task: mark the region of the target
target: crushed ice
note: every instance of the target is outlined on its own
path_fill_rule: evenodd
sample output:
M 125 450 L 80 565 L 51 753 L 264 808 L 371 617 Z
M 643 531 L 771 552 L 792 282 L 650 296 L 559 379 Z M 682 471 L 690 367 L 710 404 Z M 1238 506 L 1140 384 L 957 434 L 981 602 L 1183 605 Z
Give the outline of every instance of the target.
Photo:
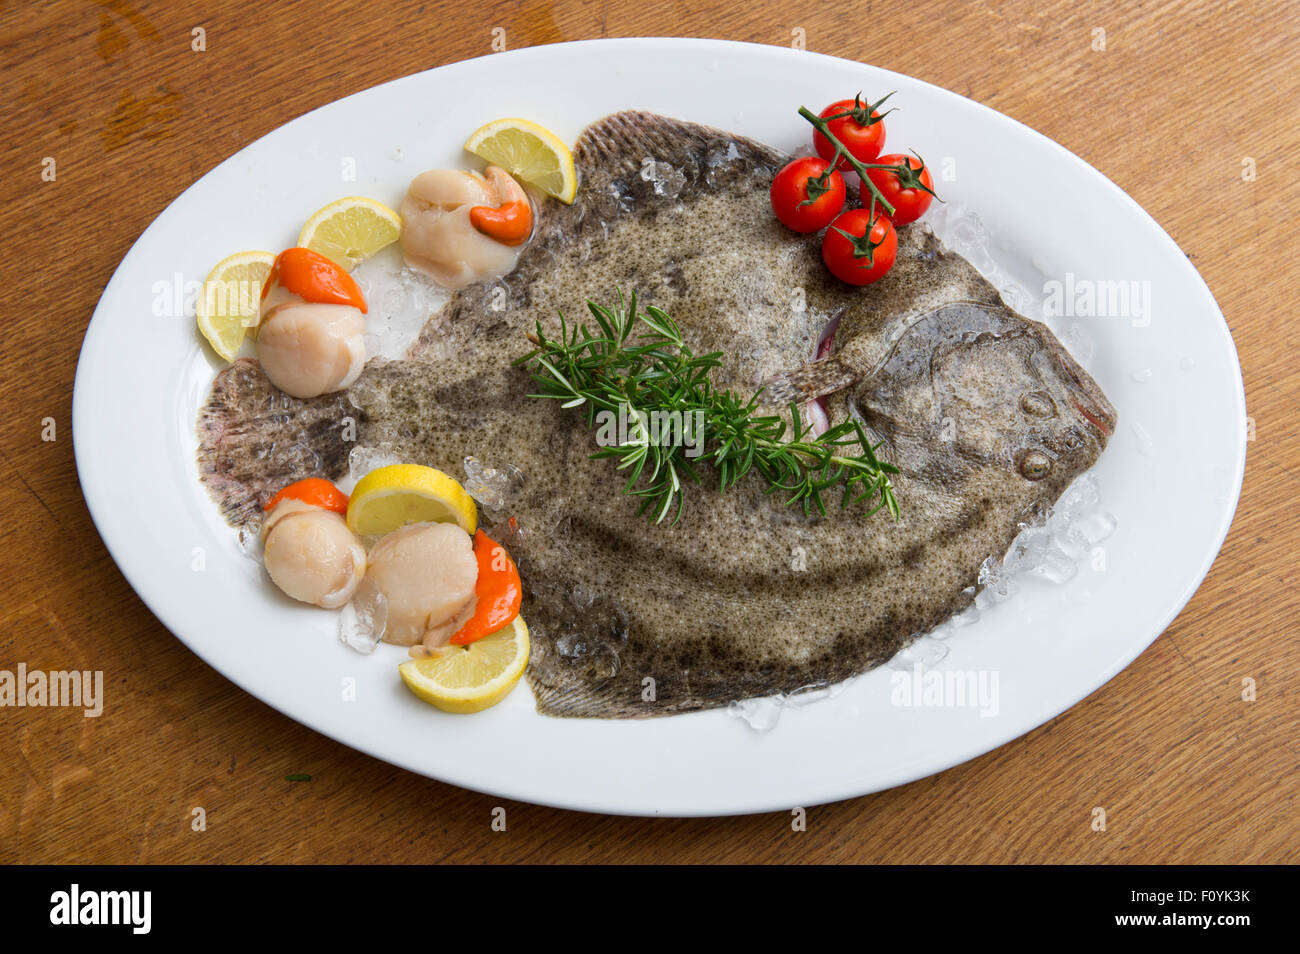
M 738 147 L 734 140 L 726 139 L 712 141 L 706 150 L 704 176 L 706 185 L 711 188 L 716 188 L 722 183 L 730 165 L 741 157 Z
M 948 646 L 943 642 L 928 635 L 917 638 L 887 662 L 892 669 L 911 672 L 914 666 L 929 668 L 936 665 L 948 655 Z
M 604 189 L 593 190 L 590 194 L 590 201 L 593 209 L 603 222 L 607 232 L 610 223 L 634 208 L 634 199 L 626 183 L 620 179 L 607 184 Z M 540 247 L 553 258 L 555 258 L 550 246 L 545 244 Z
M 760 732 L 770 731 L 778 724 L 781 712 L 783 696 L 779 695 L 774 697 L 756 698 L 730 702 L 728 709 L 729 713 L 747 723 L 751 729 Z
M 464 488 L 485 510 L 500 512 L 516 502 L 524 477 L 518 468 L 510 464 L 504 464 L 499 468 L 489 467 L 473 456 L 465 456 L 463 464 L 466 477 Z
M 768 732 L 778 724 L 782 711 L 788 708 L 797 708 L 837 696 L 842 693 L 851 680 L 845 680 L 838 683 L 818 683 L 802 687 L 789 693 L 778 693 L 772 696 L 733 701 L 728 706 L 729 714 L 743 721 L 756 732 Z
M 1023 578 L 1037 578 L 1053 584 L 1063 584 L 1077 576 L 1079 562 L 1088 558 L 1096 545 L 1110 536 L 1117 527 L 1116 518 L 1100 506 L 1100 492 L 1096 477 L 1090 473 L 1084 473 L 1063 493 L 1042 524 L 1023 527 L 1001 560 L 991 556 L 984 561 L 979 574 L 980 591 L 975 600 L 976 608 L 982 610 L 1013 596 Z
M 351 492 L 356 483 L 373 470 L 387 466 L 403 463 L 403 459 L 392 445 L 384 444 L 368 445 L 357 444 L 349 453 L 347 478 L 339 482 L 340 489 L 347 493 Z
M 1042 294 L 1031 290 L 1015 279 L 1009 270 L 998 264 L 991 250 L 991 238 L 981 219 L 972 209 L 961 203 L 954 202 L 931 207 L 924 221 L 948 249 L 961 255 L 995 287 L 1008 307 L 1026 317 L 1041 321 L 1044 313 L 1044 300 Z
M 261 537 L 262 520 L 258 518 L 239 528 L 237 539 L 237 545 L 242 555 L 251 560 L 261 565 L 263 561 L 263 545 Z
M 645 157 L 642 161 L 640 175 L 643 181 L 651 182 L 656 195 L 671 198 L 677 197 L 686 183 L 686 176 L 683 170 L 673 166 L 669 163 L 650 157 Z
M 372 579 L 368 577 L 362 580 L 350 601 L 339 612 L 339 632 L 340 640 L 355 651 L 365 654 L 371 654 L 383 639 L 386 632 L 387 614 L 387 602 L 385 596 Z
M 367 303 L 365 346 L 367 356 L 395 360 L 403 358 L 408 348 L 418 337 L 428 319 L 443 308 L 451 293 L 405 264 L 397 242 L 356 266 L 352 273 Z

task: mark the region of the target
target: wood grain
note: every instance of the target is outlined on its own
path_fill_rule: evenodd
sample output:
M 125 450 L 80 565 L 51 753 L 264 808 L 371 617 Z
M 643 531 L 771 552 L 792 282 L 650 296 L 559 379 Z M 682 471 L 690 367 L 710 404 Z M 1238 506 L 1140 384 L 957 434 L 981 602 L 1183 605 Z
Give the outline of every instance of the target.
M 1292 3 L 894 2 L 823 4 L 473 2 L 249 4 L 245 3 L 58 2 L 2 5 L 0 33 L 6 127 L 0 150 L 3 257 L 0 415 L 0 666 L 103 669 L 112 706 L 97 720 L 69 710 L 0 709 L 0 861 L 413 862 L 470 861 L 1273 862 L 1297 861 L 1297 663 L 1300 659 L 1296 500 L 1300 487 L 1300 373 L 1296 368 L 1298 275 L 1292 241 L 1300 209 L 1296 15 Z M 1184 248 L 1212 288 L 1236 336 L 1255 428 L 1239 512 L 1218 562 L 1183 614 L 1133 665 L 1065 715 L 984 757 L 900 789 L 810 810 L 806 832 L 792 831 L 788 813 L 710 820 L 649 820 L 591 816 L 507 802 L 430 781 L 360 755 L 292 722 L 226 682 L 174 639 L 136 598 L 102 547 L 78 490 L 70 431 L 71 388 L 81 338 L 100 291 L 139 234 L 188 184 L 238 149 L 297 115 L 348 93 L 419 70 L 490 52 L 491 29 L 502 26 L 511 48 L 607 35 L 717 36 L 785 46 L 800 27 L 809 48 L 906 72 L 981 101 L 1045 133 L 1093 164 L 1141 202 Z M 506 807 L 508 830 L 492 831 L 491 810 Z M 1106 808 L 1107 831 L 1090 829 L 1093 807 Z M 193 807 L 206 809 L 207 831 L 191 830 Z M 192 28 L 205 29 L 207 51 L 191 51 Z M 1242 181 L 1242 158 L 1255 158 L 1257 181 Z M 57 181 L 41 180 L 43 158 L 56 159 Z M 1242 679 L 1256 680 L 1257 701 L 1242 701 Z M 1106 30 L 1106 51 L 1091 49 L 1094 28 Z M 44 418 L 55 419 L 57 440 L 42 441 Z M 288 773 L 311 773 L 310 783 L 285 782 Z

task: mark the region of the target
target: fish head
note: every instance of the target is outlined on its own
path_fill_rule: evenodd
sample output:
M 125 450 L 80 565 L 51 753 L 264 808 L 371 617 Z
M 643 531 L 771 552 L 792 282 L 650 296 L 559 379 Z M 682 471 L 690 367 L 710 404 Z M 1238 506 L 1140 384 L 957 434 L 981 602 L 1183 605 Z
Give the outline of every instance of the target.
M 1098 387 L 1044 325 L 1021 318 L 999 304 L 962 302 L 943 306 L 911 322 L 878 372 L 861 381 L 855 391 L 855 403 L 867 422 L 891 444 L 901 439 L 914 448 L 923 448 L 918 459 L 976 466 L 993 463 L 1027 482 L 1054 485 L 1065 475 L 1076 475 L 1095 461 L 1115 427 L 1115 412 Z

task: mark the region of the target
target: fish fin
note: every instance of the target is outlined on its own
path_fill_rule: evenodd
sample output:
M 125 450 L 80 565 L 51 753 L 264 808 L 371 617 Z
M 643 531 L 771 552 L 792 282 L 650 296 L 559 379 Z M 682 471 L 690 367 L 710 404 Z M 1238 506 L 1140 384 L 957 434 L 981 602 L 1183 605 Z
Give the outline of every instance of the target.
M 349 420 L 355 429 L 362 415 L 340 391 L 309 400 L 293 399 L 272 386 L 257 362 L 243 357 L 220 371 L 199 414 L 195 433 L 198 439 L 197 460 L 200 479 L 228 522 L 235 526 L 246 526 L 260 519 L 264 502 L 289 483 L 309 476 L 337 480 L 346 473 L 351 443 L 347 440 Z
M 776 404 L 803 403 L 814 398 L 841 390 L 856 382 L 858 374 L 835 356 L 829 356 L 796 369 L 778 373 L 764 382 L 763 397 L 767 403 Z
M 747 181 L 753 175 L 773 173 L 789 158 L 770 146 L 712 127 L 637 110 L 625 110 L 605 117 L 589 125 L 578 138 L 573 151 L 575 162 L 582 171 L 593 178 L 624 179 L 631 185 L 651 189 L 651 184 L 642 180 L 642 170 L 647 158 L 665 162 L 682 171 L 689 180 L 695 180 L 721 161 L 730 171 L 725 181 Z

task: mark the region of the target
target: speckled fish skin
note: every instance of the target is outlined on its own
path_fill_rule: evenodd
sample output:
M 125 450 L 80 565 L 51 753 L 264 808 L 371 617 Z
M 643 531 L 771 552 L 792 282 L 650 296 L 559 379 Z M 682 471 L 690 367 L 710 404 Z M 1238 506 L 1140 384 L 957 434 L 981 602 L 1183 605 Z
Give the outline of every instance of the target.
M 903 229 L 894 271 L 872 287 L 850 289 L 827 275 L 816 238 L 785 231 L 770 213 L 767 187 L 786 155 L 714 129 L 631 111 L 610 116 L 586 129 L 574 150 L 583 183 L 573 207 L 544 203 L 534 239 L 506 280 L 461 291 L 428 323 L 406 361 L 373 361 L 349 393 L 300 402 L 275 392 L 253 361 L 240 361 L 219 375 L 199 422 L 201 476 L 232 524 L 244 523 L 283 484 L 307 475 L 341 477 L 354 439 L 461 476 L 464 456 L 520 468 L 525 480 L 509 508 L 520 530 L 504 540 L 520 565 L 532 642 L 528 679 L 542 713 L 561 716 L 636 718 L 692 711 L 844 679 L 883 663 L 908 642 L 972 603 L 981 562 L 1004 553 L 1022 523 L 1043 512 L 1101 453 L 1115 417 L 1103 395 L 1045 327 L 1013 314 L 975 270 L 918 224 Z M 803 516 L 749 478 L 724 495 L 709 485 L 691 487 L 681 524 L 648 526 L 609 460 L 590 461 L 595 439 L 580 414 L 528 397 L 533 382 L 510 361 L 531 349 L 524 335 L 539 321 L 554 334 L 560 308 L 572 319 L 585 316 L 584 300 L 611 301 L 616 285 L 673 314 L 696 352 L 725 351 L 717 382 L 747 392 L 776 377 L 799 394 L 829 389 L 832 421 L 856 411 L 903 472 L 895 479 L 902 520 L 832 507 L 826 518 Z M 822 370 L 800 376 L 828 319 L 841 318 L 835 353 Z M 669 163 L 684 179 L 641 177 L 645 159 Z

